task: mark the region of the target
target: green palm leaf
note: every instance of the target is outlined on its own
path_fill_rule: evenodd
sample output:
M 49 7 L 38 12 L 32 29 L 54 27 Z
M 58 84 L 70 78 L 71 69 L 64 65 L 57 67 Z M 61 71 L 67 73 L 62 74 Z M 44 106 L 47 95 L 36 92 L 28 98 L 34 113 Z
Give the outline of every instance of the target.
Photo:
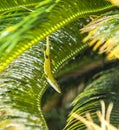
M 82 32 L 89 32 L 88 36 L 85 37 L 83 41 L 85 42 L 86 41 L 90 41 L 89 45 L 92 46 L 94 51 L 99 50 L 99 52 L 100 54 L 105 53 L 107 54 L 107 58 L 110 59 L 112 59 L 119 58 L 119 52 L 118 54 L 119 50 L 119 44 L 118 46 L 119 42 L 118 38 L 119 30 L 118 32 L 119 28 L 119 18 L 118 20 L 119 15 L 119 11 L 117 9 L 116 11 L 110 12 L 107 13 L 93 21 L 82 29 Z
M 73 116 L 72 118 L 72 113 L 75 113 L 81 116 L 85 117 L 86 112 L 87 113 L 91 113 L 92 116 L 95 121 L 98 122 L 96 114 L 97 109 L 98 110 L 100 110 L 100 100 L 104 99 L 103 100 L 108 104 L 112 101 L 114 103 L 114 107 L 112 111 L 111 118 L 111 123 L 117 127 L 118 129 L 118 117 L 119 113 L 118 106 L 119 106 L 118 101 L 118 90 L 119 92 L 118 86 L 119 82 L 118 77 L 119 77 L 119 73 L 117 73 L 119 68 L 118 69 L 118 64 L 117 67 L 104 71 L 99 74 L 97 74 L 98 79 L 94 79 L 94 81 L 88 85 L 84 91 L 76 97 L 72 104 L 74 106 L 69 116 L 69 117 L 67 125 L 65 129 L 70 130 L 83 130 L 85 129 L 85 125 L 83 124 L 78 120 L 76 120 Z
M 1 63 L 0 70 L 4 70 L 5 67 L 19 55 L 29 48 L 43 39 L 48 35 L 62 27 L 80 17 L 83 17 L 87 15 L 93 14 L 111 9 L 113 6 L 108 3 L 108 2 L 100 0 L 96 1 L 97 2 L 87 0 L 81 1 L 77 0 L 70 2 L 68 0 L 64 1 L 61 0 L 57 1 L 47 0 L 46 3 L 43 1 L 39 2 L 37 6 L 32 7 L 33 11 L 30 12 L 28 8 L 27 12 L 29 12 L 27 16 L 24 16 L 20 15 L 18 9 L 17 12 L 19 14 L 14 14 L 17 16 L 22 16 L 17 18 L 21 19 L 16 24 L 16 18 L 12 23 L 4 25 L 5 29 L 1 28 L 0 48 L 0 52 L 1 60 L 0 58 Z M 10 10 L 8 16 L 14 19 L 14 15 L 12 14 L 17 13 L 15 9 L 10 12 Z M 26 5 L 30 3 L 32 3 L 32 1 L 25 1 L 26 3 L 25 2 Z M 13 1 L 13 6 L 15 6 L 17 1 Z M 19 2 L 17 2 L 18 6 L 21 5 L 19 0 Z M 3 18 L 7 15 L 4 15 L 7 12 L 1 13 L 5 16 Z M 7 4 L 9 4 L 8 1 Z M 9 18 L 5 19 L 8 20 L 8 19 Z
M 1 112 L 5 113 L 6 114 L 2 114 L 0 122 L 2 125 L 1 124 L 1 129 L 5 129 L 12 127 L 16 128 L 16 124 L 19 129 L 32 129 L 36 130 L 39 129 L 44 130 L 48 129 L 42 114 L 41 109 L 40 103 L 42 98 L 43 93 L 44 93 L 48 86 L 47 82 L 44 76 L 43 66 L 44 60 L 44 54 L 43 52 L 45 44 L 45 41 L 43 41 L 34 46 L 20 56 L 11 64 L 8 67 L 0 76 L 0 99 L 1 97 L 0 108 Z M 78 36 L 80 32 L 78 31 L 80 27 L 79 22 L 74 22 L 68 26 L 57 31 L 57 32 L 50 36 L 51 44 L 51 58 L 54 62 L 54 64 L 52 64 L 52 71 L 55 77 L 56 76 L 57 76 L 58 71 L 64 66 L 67 61 L 71 59 L 78 54 L 80 54 L 87 46 L 87 44 L 81 44 L 82 38 Z M 74 31 L 76 31 L 78 35 L 73 35 Z M 70 37 L 69 41 L 65 39 L 69 37 Z M 56 36 L 60 36 L 57 39 Z M 56 53 L 59 52 L 60 50 L 60 53 Z

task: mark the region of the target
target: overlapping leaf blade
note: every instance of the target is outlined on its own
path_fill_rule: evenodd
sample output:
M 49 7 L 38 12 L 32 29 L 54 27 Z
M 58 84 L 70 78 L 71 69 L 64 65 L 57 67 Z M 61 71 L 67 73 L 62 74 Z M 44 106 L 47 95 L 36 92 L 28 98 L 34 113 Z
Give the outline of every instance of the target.
M 119 91 L 118 87 L 119 79 L 118 81 L 119 75 L 118 70 L 118 66 L 114 68 L 113 68 L 99 74 L 98 73 L 98 78 L 96 79 L 86 87 L 86 89 L 79 95 L 76 98 L 73 102 L 74 107 L 70 114 L 66 128 L 68 130 L 81 130 L 85 129 L 85 125 L 83 124 L 78 120 L 76 120 L 73 116 L 72 118 L 72 113 L 76 113 L 77 114 L 85 117 L 86 112 L 87 113 L 91 113 L 92 117 L 94 118 L 97 123 L 98 121 L 96 115 L 96 111 L 99 110 L 100 110 L 100 100 L 102 100 L 103 99 L 106 103 L 107 105 L 109 102 L 113 102 L 114 104 L 114 106 L 111 117 L 111 123 L 113 123 L 117 128 L 118 126 L 118 118 L 119 112 L 118 105 L 119 107 L 118 100 L 118 91 Z
M 117 9 L 116 11 L 112 11 L 105 14 L 99 18 L 98 18 L 94 20 L 89 24 L 82 29 L 82 32 L 89 32 L 88 37 L 87 35 L 84 39 L 84 43 L 85 41 L 89 41 L 89 45 L 92 46 L 94 51 L 99 50 L 99 52 L 100 54 L 105 53 L 107 54 L 107 58 L 110 59 L 112 59 L 119 58 L 119 52 L 118 54 L 119 50 L 118 51 L 119 45 L 118 46 L 119 41 L 118 38 L 119 30 L 118 32 L 119 28 L 119 18 L 118 20 L 119 15 L 119 11 Z
M 16 126 L 21 129 L 37 129 L 46 130 L 47 126 L 44 120 L 41 110 L 40 104 L 42 97 L 43 93 L 44 93 L 48 86 L 48 85 L 44 76 L 44 71 L 43 67 L 44 59 L 44 52 L 45 40 L 44 40 L 24 53 L 17 59 L 11 64 L 7 68 L 0 76 L 0 100 L 1 98 L 0 107 L 0 112 L 3 113 L 1 112 L 7 113 L 2 115 L 0 123 L 6 122 L 8 122 L 1 126 L 3 129 L 12 127 L 16 128 Z M 52 64 L 52 71 L 55 77 L 64 63 L 71 59 L 78 54 L 80 54 L 87 46 L 88 45 L 84 44 L 81 43 L 82 39 L 83 38 L 79 36 L 80 31 L 79 33 L 80 24 L 78 20 L 77 22 L 73 23 L 50 36 L 51 46 L 51 60 L 53 60 L 55 64 Z M 71 37 L 70 42 L 68 42 L 65 38 Z M 76 31 L 78 35 L 73 35 L 74 31 Z M 56 53 L 59 52 L 60 50 L 60 53 Z
M 47 4 L 40 4 L 39 2 L 39 6 L 34 6 L 34 10 L 30 12 L 28 16 L 24 17 L 21 21 L 14 25 L 12 25 L 1 32 L 0 45 L 1 51 L 0 49 L 1 59 L 1 67 L 0 65 L 1 70 L 4 70 L 5 67 L 19 55 L 33 45 L 37 43 L 48 35 L 67 24 L 76 19 L 80 17 L 83 17 L 87 15 L 94 14 L 98 12 L 104 11 L 112 8 L 113 6 L 108 3 L 108 2 L 100 0 L 94 2 L 87 0 L 81 1 L 76 0 L 71 2 L 72 1 L 65 0 L 67 1 L 58 0 L 60 1 L 54 1 L 50 0 L 52 1 L 47 1 Z

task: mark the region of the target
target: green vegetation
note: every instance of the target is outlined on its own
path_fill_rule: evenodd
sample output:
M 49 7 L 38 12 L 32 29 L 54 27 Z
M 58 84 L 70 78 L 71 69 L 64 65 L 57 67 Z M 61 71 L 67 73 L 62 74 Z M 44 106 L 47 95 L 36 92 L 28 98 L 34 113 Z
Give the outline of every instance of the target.
M 97 115 L 97 110 L 101 110 L 100 100 L 104 100 L 106 108 L 109 103 L 113 101 L 113 108 L 111 113 L 110 122 L 112 125 L 118 129 L 119 115 L 119 75 L 118 70 L 119 60 L 118 62 L 119 54 L 118 47 L 119 40 L 118 36 L 119 32 L 119 16 L 118 1 L 114 0 L 68 0 L 1 0 L 0 5 L 0 130 L 59 130 L 84 130 L 86 127 L 84 123 L 76 117 L 87 118 L 85 113 L 90 113 L 90 119 L 94 121 L 95 123 L 100 125 L 101 114 L 98 114 L 100 118 Z M 46 38 L 49 38 L 50 44 L 47 44 Z M 61 89 L 61 93 L 57 93 L 56 91 L 60 92 L 59 85 Z

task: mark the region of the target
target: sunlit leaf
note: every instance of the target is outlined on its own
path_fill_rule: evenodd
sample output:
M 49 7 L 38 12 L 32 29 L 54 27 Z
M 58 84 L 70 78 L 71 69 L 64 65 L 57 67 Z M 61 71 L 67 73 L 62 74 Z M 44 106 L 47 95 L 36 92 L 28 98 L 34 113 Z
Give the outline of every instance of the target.
M 84 42 L 89 41 L 89 46 L 93 46 L 93 49 L 94 51 L 99 50 L 99 52 L 100 54 L 105 53 L 107 54 L 107 58 L 110 59 L 112 59 L 119 58 L 119 41 L 118 37 L 119 31 L 119 18 L 118 18 L 119 16 L 118 11 L 113 11 L 115 12 L 111 12 L 104 15 L 98 18 L 93 20 L 91 23 L 86 26 L 81 30 L 83 32 L 81 33 L 88 32 L 90 33 L 83 39 Z
M 48 35 L 59 29 L 64 26 L 73 21 L 81 17 L 87 16 L 99 12 L 105 11 L 113 8 L 113 6 L 109 4 L 109 3 L 105 1 L 99 0 L 95 2 L 90 0 L 83 0 L 83 2 L 80 0 L 71 1 L 65 0 L 67 1 L 61 0 L 57 0 L 55 1 L 51 0 L 47 0 L 45 4 L 43 0 L 35 5 L 32 8 L 33 11 L 29 11 L 29 8 L 25 10 L 23 9 L 25 12 L 29 12 L 27 16 L 22 17 L 20 21 L 17 22 L 19 23 L 14 24 L 14 20 L 8 27 L 8 22 L 5 29 L 1 29 L 0 46 L 0 53 L 1 59 L 0 70 L 4 70 L 5 67 L 19 55 L 29 48 L 43 39 Z M 13 17 L 11 14 L 11 19 L 14 18 L 14 14 Z M 15 11 L 14 9 L 11 13 L 12 13 L 16 12 Z M 18 1 L 19 5 L 21 4 Z M 5 18 L 4 21 L 5 23 Z

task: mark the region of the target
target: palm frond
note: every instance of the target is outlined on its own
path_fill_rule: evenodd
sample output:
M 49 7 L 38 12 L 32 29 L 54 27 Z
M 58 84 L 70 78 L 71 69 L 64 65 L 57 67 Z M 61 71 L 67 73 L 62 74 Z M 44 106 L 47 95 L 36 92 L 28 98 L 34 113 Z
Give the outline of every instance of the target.
M 96 113 L 98 117 L 98 121 L 99 120 L 101 124 L 99 125 L 98 125 L 95 123 L 90 115 L 90 113 L 88 113 L 86 114 L 86 118 L 82 117 L 81 116 L 76 114 L 77 113 L 72 113 L 72 116 L 78 120 L 85 124 L 85 125 L 88 129 L 89 130 L 100 130 L 104 129 L 109 130 L 117 130 L 117 128 L 110 124 L 110 117 L 113 106 L 113 103 L 110 103 L 108 106 L 107 111 L 105 108 L 105 104 L 103 100 L 99 101 L 101 102 L 101 111 L 97 111 Z
M 43 54 L 40 48 L 36 46 L 35 46 L 20 57 L 10 66 L 9 67 L 4 73 L 0 75 L 0 100 L 1 98 L 0 107 L 0 111 L 6 113 L 1 116 L 0 124 L 4 125 L 1 125 L 1 129 L 6 129 L 10 127 L 16 127 L 20 129 L 26 129 L 24 130 L 31 129 L 37 130 L 40 129 L 48 129 L 42 116 L 40 105 L 40 95 L 41 91 L 46 85 L 46 81 L 41 79 L 42 74 L 43 74 L 42 70 L 43 68 L 42 64 L 43 64 Z M 43 85 L 44 83 L 44 86 L 40 86 Z M 3 122 L 8 122 L 6 123 Z
M 4 109 L 4 113 L 1 117 L 0 123 L 5 125 L 1 125 L 1 129 L 3 129 L 17 126 L 19 128 L 27 130 L 31 129 L 38 130 L 36 129 L 46 130 L 48 129 L 42 114 L 40 103 L 42 98 L 43 93 L 44 93 L 48 86 L 48 84 L 45 77 L 44 76 L 44 71 L 43 67 L 44 61 L 44 53 L 43 53 L 45 45 L 45 41 L 42 41 L 28 50 L 20 56 L 15 61 L 11 63 L 3 73 L 1 73 L 0 78 L 0 100 L 1 98 L 0 106 L 1 114 Z M 51 41 L 51 58 L 54 62 L 54 64 L 52 64 L 52 71 L 55 77 L 57 76 L 58 71 L 60 71 L 62 65 L 76 55 L 81 53 L 81 52 L 88 46 L 81 43 L 82 39 L 79 35 L 78 27 L 80 27 L 79 22 L 75 22 L 51 35 L 50 37 Z M 75 32 L 73 31 L 77 31 L 77 35 L 71 35 Z M 65 38 L 69 38 L 70 36 L 70 42 L 65 39 Z M 5 123 L 3 122 L 7 122 L 7 124 Z M 58 38 L 55 37 L 58 36 Z
M 0 55 L 1 57 L 0 62 L 1 60 L 0 70 L 4 70 L 5 67 L 14 60 L 17 56 L 21 54 L 26 50 L 43 39 L 50 34 L 62 27 L 75 20 L 80 17 L 83 17 L 87 15 L 93 14 L 111 9 L 113 6 L 109 4 L 109 3 L 105 1 L 99 0 L 95 2 L 90 0 L 78 1 L 77 0 L 70 2 L 68 0 L 64 1 L 60 0 L 58 1 L 54 1 L 50 0 L 45 3 L 43 1 L 39 2 L 39 6 L 34 6 L 34 10 L 30 12 L 27 16 L 22 17 L 20 21 L 18 23 L 14 24 L 16 22 L 16 18 L 12 25 L 11 23 L 9 27 L 4 25 L 5 29 L 1 29 L 0 48 Z M 15 12 L 15 11 L 16 10 L 12 11 Z
M 75 113 L 79 115 L 84 117 L 85 119 L 85 114 L 90 112 L 91 116 L 96 123 L 99 123 L 97 119 L 96 112 L 96 111 L 100 109 L 99 101 L 103 99 L 107 105 L 109 102 L 113 102 L 114 104 L 113 111 L 112 109 L 111 121 L 110 121 L 114 126 L 118 127 L 118 118 L 119 112 L 118 105 L 119 107 L 118 100 L 118 90 L 119 92 L 118 85 L 119 81 L 118 79 L 119 75 L 118 71 L 118 67 L 117 67 L 104 71 L 97 75 L 98 78 L 97 79 L 93 79 L 95 80 L 87 86 L 81 94 L 79 94 L 73 102 L 72 105 L 74 106 L 69 116 L 68 121 L 68 122 L 65 129 L 70 130 L 83 130 L 85 129 L 85 125 L 80 121 L 77 121 L 76 118 L 72 117 L 72 113 Z
M 92 46 L 94 51 L 99 49 L 99 52 L 100 54 L 105 53 L 107 54 L 107 58 L 110 59 L 112 59 L 119 58 L 119 42 L 118 38 L 119 30 L 118 32 L 119 28 L 119 18 L 118 20 L 119 15 L 119 11 L 117 11 L 119 10 L 115 11 L 105 14 L 105 15 L 93 20 L 93 21 L 82 29 L 82 32 L 89 32 L 88 36 L 85 37 L 83 41 L 85 41 L 83 42 L 89 41 L 89 45 Z

